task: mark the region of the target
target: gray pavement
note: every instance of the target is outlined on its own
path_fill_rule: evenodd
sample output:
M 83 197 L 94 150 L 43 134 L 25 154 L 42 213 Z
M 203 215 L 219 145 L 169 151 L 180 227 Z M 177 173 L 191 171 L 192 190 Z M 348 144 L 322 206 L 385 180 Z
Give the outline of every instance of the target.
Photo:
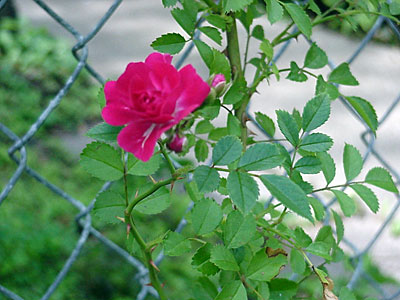
M 132 61 L 142 61 L 152 50 L 149 45 L 157 37 L 167 32 L 182 32 L 169 13 L 168 9 L 162 8 L 161 0 L 139 0 L 135 1 L 124 1 L 102 30 L 89 44 L 89 63 L 105 77 L 115 79 L 124 69 L 125 65 Z M 360 96 L 372 102 L 377 111 L 378 117 L 382 115 L 392 102 L 400 93 L 400 48 L 371 42 L 352 65 L 351 69 L 361 86 L 342 89 L 346 94 Z M 312 78 L 306 83 L 295 83 L 282 78 L 280 82 L 273 80 L 259 87 L 259 93 L 251 103 L 251 111 L 262 111 L 275 119 L 275 109 L 283 109 L 292 110 L 294 106 L 301 111 L 306 101 L 313 97 L 315 82 Z M 341 165 L 341 159 L 344 143 L 350 143 L 358 147 L 361 151 L 366 150 L 359 137 L 364 129 L 344 107 L 338 100 L 332 104 L 332 118 L 320 129 L 335 139 L 335 144 L 330 152 L 338 162 L 337 169 L 337 176 L 333 184 L 344 183 L 344 175 Z M 87 33 L 101 17 L 113 1 L 109 0 L 86 0 L 78 1 L 48 0 L 47 3 L 82 33 Z M 388 193 L 379 192 L 382 201 L 380 212 L 375 216 L 361 204 L 363 213 L 358 216 L 345 220 L 346 231 L 345 236 L 355 244 L 361 247 L 367 243 L 372 235 L 379 227 L 395 202 L 395 198 Z M 322 28 L 316 28 L 312 37 L 337 65 L 349 58 L 361 40 L 350 37 L 346 37 Z M 400 106 L 390 118 L 377 132 L 377 146 L 384 152 L 390 163 L 400 169 Z M 400 239 L 393 237 L 387 229 L 371 252 L 377 263 L 383 267 L 386 273 L 394 276 L 400 280 Z M 30 19 L 35 26 L 46 26 L 54 35 L 70 39 L 72 44 L 72 38 L 31 0 L 16 0 L 20 13 Z M 301 36 L 297 42 L 293 40 L 289 49 L 278 63 L 278 67 L 286 68 L 293 59 L 301 64 L 308 48 L 307 42 Z M 202 76 L 207 77 L 206 70 L 197 53 L 193 52 L 188 60 L 198 69 Z M 272 37 L 283 28 L 284 24 L 271 27 L 267 20 L 261 20 L 268 37 Z M 257 42 L 252 42 L 250 53 L 257 53 Z M 372 158 L 366 165 L 366 170 L 378 163 Z M 315 186 L 323 186 L 323 180 L 311 180 Z M 323 74 L 328 74 L 328 68 L 324 68 Z M 310 232 L 316 233 L 316 229 L 310 228 Z M 241 38 L 244 39 L 244 34 L 241 30 Z

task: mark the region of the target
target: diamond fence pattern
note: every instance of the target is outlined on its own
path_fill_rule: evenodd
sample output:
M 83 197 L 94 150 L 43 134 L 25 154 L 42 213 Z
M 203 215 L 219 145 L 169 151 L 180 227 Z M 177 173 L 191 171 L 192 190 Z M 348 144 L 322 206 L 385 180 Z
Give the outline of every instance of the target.
M 100 20 L 85 37 L 41 0 L 33 0 L 58 23 L 76 39 L 76 43 L 72 48 L 72 52 L 77 62 L 75 69 L 66 82 L 50 102 L 30 128 L 21 138 L 0 122 L 0 132 L 12 141 L 13 145 L 8 149 L 9 156 L 17 165 L 16 170 L 0 193 L 0 206 L 11 191 L 23 172 L 31 176 L 50 190 L 70 203 L 80 211 L 76 216 L 76 221 L 82 230 L 73 250 L 53 282 L 49 283 L 49 287 L 41 298 L 41 300 L 49 299 L 63 280 L 78 257 L 90 234 L 96 238 L 106 247 L 112 250 L 127 261 L 137 272 L 136 279 L 141 285 L 141 289 L 136 299 L 143 300 L 150 294 L 158 298 L 157 292 L 151 287 L 147 285 L 149 283 L 148 272 L 142 263 L 104 236 L 92 226 L 90 213 L 96 200 L 94 199 L 86 206 L 49 181 L 27 165 L 27 151 L 25 147 L 50 115 L 57 107 L 76 80 L 83 68 L 87 69 L 92 76 L 100 83 L 104 83 L 103 77 L 87 63 L 88 53 L 88 44 L 91 40 L 100 30 L 117 9 L 122 0 L 115 0 Z M 392 209 L 376 233 L 365 247 L 361 249 L 348 240 L 343 240 L 354 252 L 352 260 L 355 269 L 348 284 L 349 289 L 353 289 L 361 277 L 367 280 L 371 286 L 380 294 L 382 300 L 389 300 L 400 299 L 400 289 L 393 294 L 389 295 L 382 286 L 363 270 L 362 257 L 367 254 L 378 240 L 385 229 L 392 220 L 400 206 L 400 197 L 398 196 Z M 396 183 L 400 183 L 400 169 L 396 168 L 385 156 L 383 151 L 375 147 L 375 139 L 373 134 L 355 112 L 344 99 L 340 99 L 353 116 L 365 125 L 366 130 L 360 137 L 368 149 L 364 152 L 364 161 L 374 155 L 380 164 L 389 170 L 395 178 Z M 400 31 L 390 19 L 380 16 L 354 52 L 347 61 L 349 65 L 363 51 L 374 35 L 384 24 L 388 25 L 396 38 L 400 41 Z M 400 106 L 400 89 L 399 94 L 379 120 L 379 124 L 383 124 L 393 112 L 396 107 Z M 24 299 L 0 284 L 0 293 L 10 299 L 17 300 Z M 193 49 L 193 43 L 186 47 L 175 67 L 180 67 Z M 292 40 L 288 40 L 273 59 L 277 61 L 286 50 Z M 334 199 L 325 206 L 327 217 L 324 222 L 329 224 L 329 208 L 337 201 Z M 175 231 L 180 232 L 187 223 L 183 217 Z M 163 259 L 162 252 L 156 260 L 155 264 L 160 264 Z M 105 183 L 99 192 L 106 190 L 112 183 Z M 257 126 L 255 119 L 248 111 L 248 117 Z M 0 11 L 4 6 L 7 0 L 0 0 Z M 331 69 L 335 69 L 335 64 L 330 59 L 329 64 Z M 192 209 L 193 203 L 189 205 L 188 210 Z M 198 30 L 195 38 L 200 38 Z

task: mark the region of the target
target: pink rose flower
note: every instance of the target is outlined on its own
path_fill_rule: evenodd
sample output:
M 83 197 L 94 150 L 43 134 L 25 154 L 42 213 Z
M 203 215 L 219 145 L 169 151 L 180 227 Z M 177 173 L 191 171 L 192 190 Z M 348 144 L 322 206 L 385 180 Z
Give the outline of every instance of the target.
M 120 147 L 129 152 L 142 161 L 148 161 L 152 155 L 157 141 L 164 132 L 180 122 L 185 117 L 200 106 L 209 93 L 210 88 L 196 72 L 192 65 L 187 65 L 178 71 L 175 67 L 171 65 L 172 55 L 155 53 L 149 55 L 144 62 L 130 63 L 123 74 L 115 81 L 107 82 L 104 89 L 106 104 L 102 111 L 102 116 L 106 123 L 115 126 L 127 125 L 118 135 L 117 140 Z
M 186 142 L 186 137 L 184 136 L 181 137 L 179 134 L 175 134 L 172 139 L 167 145 L 168 148 L 173 151 L 177 153 L 178 153 L 182 152 L 184 143 Z

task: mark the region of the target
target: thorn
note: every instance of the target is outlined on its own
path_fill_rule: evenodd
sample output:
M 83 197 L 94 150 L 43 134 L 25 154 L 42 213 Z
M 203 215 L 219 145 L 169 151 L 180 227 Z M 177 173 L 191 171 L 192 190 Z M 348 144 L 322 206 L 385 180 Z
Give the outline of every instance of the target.
M 163 289 L 165 287 L 165 283 L 162 283 L 161 286 Z
M 159 272 L 160 272 L 159 268 L 157 266 L 152 259 L 151 261 L 150 259 L 150 263 L 153 268 Z
M 125 223 L 125 219 L 121 217 L 117 216 L 115 216 L 116 218 L 124 223 Z
M 148 284 L 144 284 L 147 286 L 152 286 L 152 283 L 146 283 Z
M 171 194 L 174 186 L 175 182 L 175 181 L 172 181 L 170 185 L 170 192 Z
M 152 253 L 157 247 L 158 246 L 153 246 L 150 251 Z
M 135 194 L 135 198 L 138 196 L 139 190 L 138 188 Z
M 149 177 L 154 184 L 158 183 L 157 182 L 150 174 Z
M 127 224 L 127 239 L 129 239 L 130 229 L 131 231 L 131 225 L 129 224 Z

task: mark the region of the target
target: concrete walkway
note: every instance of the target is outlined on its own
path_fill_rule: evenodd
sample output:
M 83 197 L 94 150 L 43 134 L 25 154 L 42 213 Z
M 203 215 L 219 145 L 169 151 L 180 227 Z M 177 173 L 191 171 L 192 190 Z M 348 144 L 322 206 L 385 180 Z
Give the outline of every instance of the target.
M 89 62 L 106 78 L 116 78 L 124 69 L 128 62 L 143 60 L 152 50 L 149 45 L 157 37 L 167 32 L 182 32 L 169 14 L 169 10 L 162 7 L 161 0 L 137 0 L 135 1 L 124 1 L 102 30 L 89 44 Z M 345 94 L 360 96 L 372 102 L 377 111 L 378 116 L 382 116 L 400 92 L 400 51 L 399 47 L 371 43 L 352 64 L 351 70 L 360 83 L 358 87 L 346 88 L 342 90 Z M 312 98 L 316 81 L 309 79 L 307 83 L 295 83 L 282 78 L 280 82 L 271 80 L 270 84 L 264 83 L 259 89 L 259 93 L 252 102 L 250 111 L 262 111 L 275 119 L 275 109 L 286 109 L 290 111 L 295 107 L 301 111 L 306 101 Z M 335 144 L 330 152 L 338 162 L 336 180 L 332 183 L 344 183 L 344 176 L 341 164 L 341 159 L 344 143 L 351 143 L 362 151 L 366 150 L 359 137 L 364 128 L 344 107 L 337 99 L 332 106 L 332 118 L 320 129 L 335 139 Z M 87 33 L 98 21 L 113 1 L 109 0 L 86 0 L 76 1 L 50 0 L 45 2 L 82 33 Z M 394 197 L 388 193 L 378 191 L 381 201 L 381 212 L 374 216 L 361 202 L 363 214 L 346 221 L 346 237 L 355 244 L 361 247 L 369 241 L 373 233 L 378 230 L 395 201 Z M 339 64 L 349 58 L 361 41 L 351 37 L 344 37 L 334 32 L 321 28 L 316 28 L 312 37 L 335 64 Z M 381 150 L 389 162 L 400 171 L 400 106 L 378 130 L 377 148 Z M 385 272 L 400 279 L 400 239 L 393 237 L 387 229 L 373 249 L 372 255 L 379 265 L 383 267 Z M 73 39 L 39 7 L 33 1 L 17 0 L 20 14 L 30 19 L 35 26 L 46 26 L 51 32 L 60 37 Z M 291 59 L 302 64 L 308 45 L 301 36 L 298 41 L 293 41 L 277 65 L 281 68 L 287 68 Z M 197 53 L 193 52 L 188 60 L 198 69 L 202 76 L 207 77 L 206 70 Z M 274 37 L 285 25 L 280 23 L 272 28 L 267 21 L 263 19 L 262 23 L 268 37 Z M 258 43 L 252 42 L 250 54 L 257 53 Z M 311 180 L 316 187 L 324 185 L 324 180 Z M 367 164 L 366 170 L 378 163 L 372 158 Z M 322 74 L 327 74 L 329 70 L 325 68 Z M 240 37 L 244 39 L 243 30 Z

